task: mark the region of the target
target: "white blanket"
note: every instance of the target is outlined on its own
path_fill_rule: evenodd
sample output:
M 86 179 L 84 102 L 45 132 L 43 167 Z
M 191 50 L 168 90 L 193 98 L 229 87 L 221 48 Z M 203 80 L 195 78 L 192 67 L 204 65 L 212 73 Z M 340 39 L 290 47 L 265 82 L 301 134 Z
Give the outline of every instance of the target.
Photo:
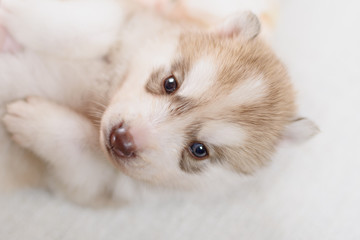
M 266 169 L 258 173 L 257 177 L 219 196 L 205 197 L 187 196 L 179 194 L 154 194 L 145 199 L 138 201 L 117 209 L 89 209 L 77 206 L 53 196 L 41 190 L 26 190 L 13 194 L 6 195 L 2 194 L 0 198 L 0 240 L 27 239 L 41 240 L 58 239 L 72 240 L 113 239 L 210 239 L 222 240 L 227 239 L 287 239 L 360 239 L 360 46 L 360 5 L 359 1 L 293 0 L 281 0 L 280 5 L 280 14 L 275 35 L 272 42 L 277 52 L 287 65 L 294 82 L 299 92 L 299 107 L 301 114 L 314 120 L 323 131 L 311 141 L 303 145 L 280 151 L 276 161 Z

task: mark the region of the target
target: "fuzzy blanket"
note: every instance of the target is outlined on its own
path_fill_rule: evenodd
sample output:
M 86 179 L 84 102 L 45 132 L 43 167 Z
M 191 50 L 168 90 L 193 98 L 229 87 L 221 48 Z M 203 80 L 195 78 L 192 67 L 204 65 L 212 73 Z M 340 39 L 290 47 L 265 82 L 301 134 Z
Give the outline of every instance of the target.
M 139 200 L 117 209 L 91 209 L 80 207 L 40 190 L 25 190 L 14 193 L 0 195 L 0 240 L 28 239 L 47 240 L 52 239 L 77 240 L 108 239 L 157 239 L 217 239 L 274 239 L 278 240 L 301 239 L 360 239 L 360 107 L 360 16 L 358 12 L 360 5 L 358 1 L 292 0 L 280 0 L 279 17 L 271 43 L 288 67 L 299 93 L 299 106 L 301 114 L 315 121 L 321 129 L 321 134 L 302 146 L 284 146 L 279 152 L 275 162 L 256 176 L 228 191 L 213 193 L 207 196 L 193 194 L 167 193 L 154 193 Z M 221 5 L 199 0 L 216 13 Z M 225 3 L 224 8 L 234 7 Z

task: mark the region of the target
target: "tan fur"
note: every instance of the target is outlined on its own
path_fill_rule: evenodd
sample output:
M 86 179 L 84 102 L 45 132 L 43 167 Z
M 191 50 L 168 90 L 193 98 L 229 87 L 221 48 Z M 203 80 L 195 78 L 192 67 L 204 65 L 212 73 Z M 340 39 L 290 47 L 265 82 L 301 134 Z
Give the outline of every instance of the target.
M 215 34 L 208 34 L 188 33 L 181 36 L 179 45 L 178 56 L 170 71 L 159 75 L 158 70 L 153 74 L 147 84 L 147 89 L 154 94 L 156 89 L 166 96 L 160 85 L 163 80 L 160 76 L 165 76 L 172 73 L 178 77 L 179 84 L 186 84 L 186 79 L 189 68 L 196 60 L 204 56 L 212 56 L 216 59 L 218 71 L 218 78 L 213 87 L 207 90 L 205 94 L 200 96 L 194 96 L 194 99 L 182 99 L 178 96 L 168 96 L 173 105 L 172 112 L 178 113 L 173 116 L 179 118 L 194 119 L 187 125 L 196 127 L 190 128 L 187 134 L 188 141 L 201 140 L 196 138 L 196 133 L 207 119 L 217 119 L 223 121 L 235 123 L 246 130 L 249 135 L 245 144 L 221 147 L 215 146 L 210 147 L 211 152 L 210 157 L 211 161 L 228 164 L 240 172 L 249 174 L 268 161 L 276 146 L 286 125 L 292 120 L 295 111 L 294 100 L 294 92 L 290 83 L 286 70 L 266 44 L 260 39 L 245 41 L 233 38 L 224 38 Z M 228 105 L 220 105 L 222 108 L 209 110 L 214 103 L 221 101 L 235 89 L 240 87 L 247 80 L 259 75 L 263 76 L 267 91 L 264 99 L 242 105 L 236 105 L 232 102 Z M 187 172 L 197 172 L 201 169 L 200 163 L 188 154 L 188 145 L 184 144 L 185 148 L 181 156 L 180 167 Z
M 119 197 L 124 195 L 117 179 L 123 173 L 137 180 L 163 186 L 191 188 L 195 186 L 208 185 L 210 180 L 217 181 L 219 174 L 229 174 L 228 170 L 243 174 L 250 174 L 270 161 L 272 154 L 283 137 L 292 138 L 304 124 L 297 124 L 296 130 L 289 135 L 285 134 L 295 116 L 294 93 L 286 71 L 275 55 L 258 35 L 260 28 L 254 14 L 242 12 L 226 21 L 223 26 L 211 31 L 202 28 L 184 27 L 184 23 L 176 23 L 145 10 L 133 10 L 125 11 L 126 7 L 112 0 L 101 2 L 76 2 L 82 9 L 88 7 L 89 15 L 103 3 L 107 10 L 101 13 L 103 26 L 111 28 L 107 41 L 94 41 L 90 45 L 72 56 L 74 41 L 64 41 L 72 38 L 73 30 L 68 37 L 51 29 L 52 23 L 48 17 L 49 6 L 55 13 L 60 5 L 73 2 L 45 2 L 49 5 L 40 6 L 38 12 L 27 9 L 19 13 L 29 17 L 11 29 L 15 33 L 19 33 L 28 49 L 24 54 L 24 62 L 1 68 L 7 79 L 23 80 L 36 91 L 23 91 L 17 98 L 33 95 L 43 96 L 29 101 L 14 101 L 4 117 L 5 127 L 20 145 L 32 151 L 51 167 L 51 177 L 55 178 L 53 189 L 59 189 L 79 201 L 90 201 L 111 193 Z M 112 132 L 120 126 L 125 128 L 136 149 L 130 159 L 125 159 L 115 151 L 111 142 Z M 23 27 L 33 22 L 59 35 L 45 34 L 37 35 Z M 195 157 L 190 148 L 193 143 L 203 143 L 209 153 L 204 157 Z M 174 75 L 179 87 L 169 95 L 164 89 L 164 79 Z M 68 27 L 83 28 L 82 22 L 76 22 L 78 14 L 74 10 L 72 23 L 59 28 L 66 34 Z M 96 22 L 86 27 L 85 32 L 90 36 L 95 32 L 104 29 Z M 61 41 L 66 53 L 73 60 L 63 59 L 64 52 L 52 48 L 54 41 Z M 106 157 L 122 171 L 109 166 Z M 44 56 L 35 51 L 39 48 L 51 57 Z M 122 17 L 121 24 L 112 25 L 114 20 Z M 43 35 L 47 37 L 42 45 L 37 39 L 42 39 Z M 16 15 L 8 21 L 17 23 Z M 3 58 L 4 65 L 9 59 Z M 45 92 L 37 91 L 37 86 Z M 56 19 L 63 18 L 60 13 Z M 14 100 L 12 96 L 5 101 Z M 43 17 L 44 21 L 37 21 Z

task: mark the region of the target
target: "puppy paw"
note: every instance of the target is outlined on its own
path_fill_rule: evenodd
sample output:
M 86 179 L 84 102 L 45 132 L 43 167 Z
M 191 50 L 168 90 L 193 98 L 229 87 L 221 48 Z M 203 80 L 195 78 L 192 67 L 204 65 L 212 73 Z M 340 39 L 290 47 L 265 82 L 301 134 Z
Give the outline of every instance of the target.
M 4 4 L 0 1 L 0 52 L 9 53 L 14 53 L 22 50 L 22 48 L 12 36 L 8 31 L 4 25 L 4 22 L 8 16 L 12 14 L 5 6 L 4 8 Z
M 28 28 L 27 24 L 24 18 L 27 8 L 31 8 L 31 5 L 28 4 L 27 1 L 13 0 L 1 0 L 0 3 L 0 52 L 14 53 L 23 50 L 21 45 L 16 39 L 18 38 L 12 33 L 17 32 L 21 33 L 25 31 L 28 32 L 27 28 Z
M 5 52 L 14 52 L 24 49 L 22 48 L 36 50 L 43 44 L 42 40 L 47 36 L 46 32 L 50 26 L 46 25 L 52 19 L 43 17 L 46 7 L 46 1 L 42 0 L 0 0 L 0 24 L 3 30 L 0 29 L 2 32 L 4 37 L 2 51 Z M 0 50 L 1 48 L 1 38 L 0 40 Z
M 14 53 L 18 52 L 22 50 L 22 47 L 17 43 L 4 27 L 0 25 L 0 52 L 9 53 Z
M 17 143 L 23 147 L 28 148 L 32 148 L 38 141 L 42 137 L 39 135 L 43 134 L 47 127 L 46 124 L 46 119 L 53 114 L 52 106 L 53 104 L 39 97 L 29 97 L 24 100 L 15 101 L 7 105 L 7 111 L 3 119 L 4 124 L 7 130 L 11 135 L 13 140 Z
M 16 101 L 7 105 L 6 112 L 3 121 L 5 127 L 11 136 L 13 140 L 21 146 L 28 149 L 40 157 L 45 161 L 52 164 L 61 164 L 57 161 L 64 162 L 76 158 L 84 154 L 84 149 L 91 149 L 98 144 L 98 130 L 92 124 L 90 120 L 73 110 L 67 107 L 47 100 L 39 97 L 29 97 L 24 100 Z

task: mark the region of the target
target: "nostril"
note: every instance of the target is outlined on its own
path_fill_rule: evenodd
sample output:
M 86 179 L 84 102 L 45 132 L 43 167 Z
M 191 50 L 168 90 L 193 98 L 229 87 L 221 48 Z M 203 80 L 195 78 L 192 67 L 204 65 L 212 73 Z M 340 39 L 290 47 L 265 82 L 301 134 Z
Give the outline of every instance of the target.
M 109 140 L 110 146 L 113 152 L 120 157 L 123 157 L 130 158 L 135 156 L 136 147 L 132 136 L 126 127 L 122 124 L 121 123 L 118 127 L 113 129 L 110 135 L 110 139 Z

